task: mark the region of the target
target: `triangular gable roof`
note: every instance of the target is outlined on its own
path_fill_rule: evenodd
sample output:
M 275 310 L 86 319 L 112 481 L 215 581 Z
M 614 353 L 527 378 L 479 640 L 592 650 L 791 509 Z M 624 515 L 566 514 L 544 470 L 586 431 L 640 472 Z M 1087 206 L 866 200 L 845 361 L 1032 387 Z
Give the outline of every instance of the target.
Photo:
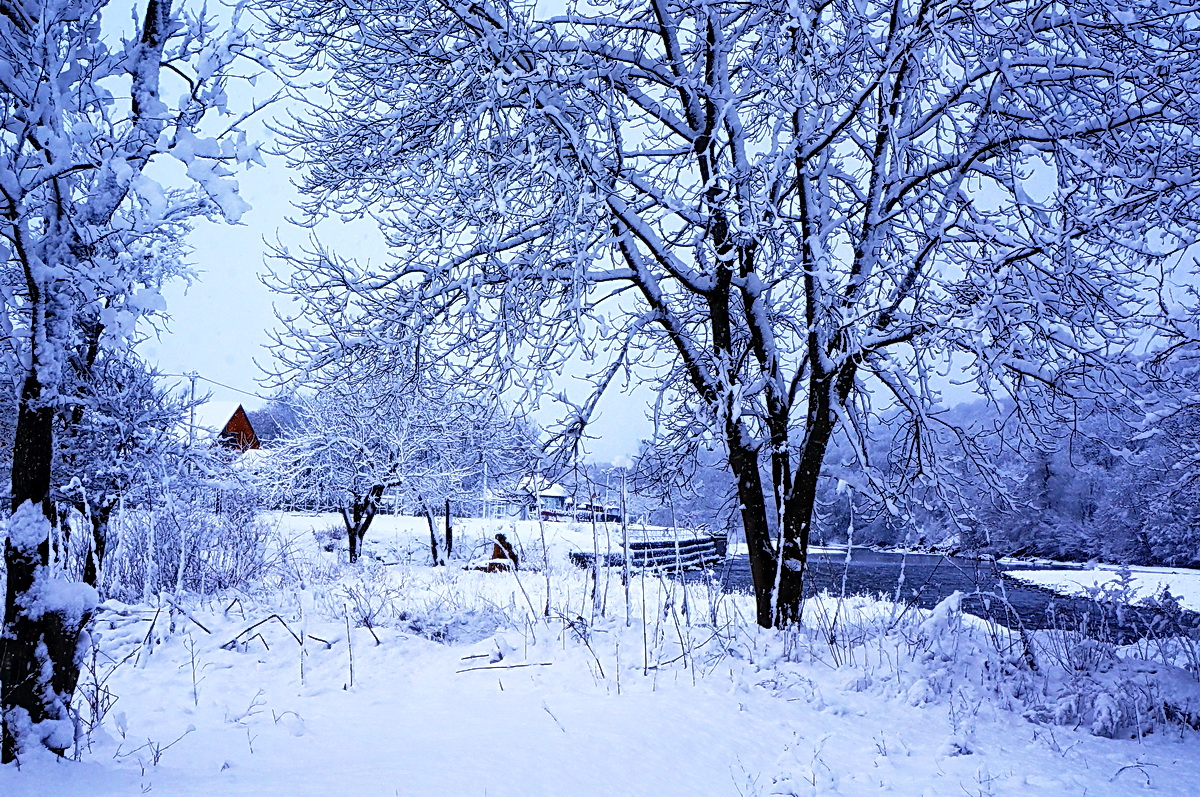
M 260 443 L 244 410 L 243 406 L 239 405 L 222 430 L 219 436 L 220 443 L 223 447 L 233 450 L 243 451 L 259 449 Z

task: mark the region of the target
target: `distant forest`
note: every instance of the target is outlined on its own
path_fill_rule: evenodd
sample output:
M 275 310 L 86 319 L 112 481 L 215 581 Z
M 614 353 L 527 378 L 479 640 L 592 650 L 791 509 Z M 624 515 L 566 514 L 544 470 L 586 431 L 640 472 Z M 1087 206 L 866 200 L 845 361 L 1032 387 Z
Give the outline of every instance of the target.
M 1200 492 L 1197 488 L 1195 465 L 1200 428 L 1200 408 L 1179 409 L 1149 429 L 1100 409 L 1076 419 L 1062 419 L 1035 438 L 1015 441 L 1012 419 L 997 408 L 978 403 L 958 406 L 946 413 L 963 424 L 994 425 L 990 433 L 979 438 L 979 455 L 989 459 L 985 470 L 963 457 L 952 463 L 955 478 L 895 498 L 902 511 L 890 512 L 867 492 L 838 490 L 834 484 L 826 484 L 820 528 L 826 541 L 844 541 L 852 534 L 855 544 L 942 549 L 979 554 L 1008 555 L 1152 565 L 1200 566 Z
M 1145 368 L 1146 382 L 1102 399 L 1064 403 L 1061 414 L 1048 413 L 1034 426 L 1039 432 L 1022 431 L 1012 405 L 1003 401 L 965 403 L 935 413 L 925 429 L 942 429 L 942 434 L 914 442 L 913 429 L 892 417 L 882 416 L 859 456 L 843 437 L 830 453 L 818 503 L 813 541 L 979 554 L 1154 565 L 1200 567 L 1200 417 L 1193 352 Z M 688 466 L 647 446 L 635 466 L 637 500 L 652 522 L 670 524 L 670 503 L 680 524 L 707 524 L 739 534 L 733 485 L 719 454 L 699 449 Z

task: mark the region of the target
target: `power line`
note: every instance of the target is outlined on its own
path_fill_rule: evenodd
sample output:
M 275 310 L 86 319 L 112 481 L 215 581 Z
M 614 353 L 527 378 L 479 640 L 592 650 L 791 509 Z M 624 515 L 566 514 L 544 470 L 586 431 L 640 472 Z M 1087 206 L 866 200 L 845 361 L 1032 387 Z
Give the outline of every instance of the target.
M 161 373 L 159 376 L 190 379 L 198 379 L 209 383 L 216 386 L 265 401 L 276 401 L 277 397 L 264 396 L 260 394 L 235 387 L 204 376 L 194 372 L 185 374 Z

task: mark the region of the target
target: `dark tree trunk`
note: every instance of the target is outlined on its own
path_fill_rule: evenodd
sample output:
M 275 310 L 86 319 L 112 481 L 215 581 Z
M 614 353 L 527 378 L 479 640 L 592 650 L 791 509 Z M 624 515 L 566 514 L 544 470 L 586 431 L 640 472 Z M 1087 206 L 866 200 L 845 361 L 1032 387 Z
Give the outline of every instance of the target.
M 373 485 L 367 494 L 357 532 L 358 538 L 358 549 L 360 557 L 363 549 L 363 542 L 366 534 L 378 512 L 379 507 L 384 489 L 384 485 Z
M 772 474 L 781 530 L 782 552 L 770 539 L 767 502 L 759 468 L 758 453 L 741 423 L 733 419 L 727 423 L 726 434 L 730 466 L 735 476 L 756 599 L 756 620 L 763 627 L 780 627 L 800 621 L 803 602 L 803 589 L 819 476 L 835 425 L 834 401 L 844 402 L 853 383 L 857 365 L 851 361 L 833 376 L 812 380 L 804 439 L 801 444 L 799 464 L 793 477 L 785 463 L 773 457 Z
M 439 549 L 434 519 L 432 511 L 428 504 L 422 501 L 422 507 L 425 513 L 430 534 L 431 555 L 432 559 L 432 566 L 436 567 L 445 563 L 439 559 Z
M 824 383 L 810 402 L 811 406 L 799 463 L 793 483 L 783 492 L 784 548 L 781 561 L 784 574 L 795 574 L 795 578 L 782 578 L 777 599 L 777 624 L 782 625 L 799 621 L 803 598 L 802 594 L 803 576 L 806 569 L 819 476 L 834 428 L 834 417 L 829 386 Z
M 453 544 L 453 534 L 451 514 L 451 508 L 450 499 L 445 500 L 445 537 L 446 559 L 449 560 L 452 558 Z
M 759 468 L 757 451 L 747 441 L 745 431 L 737 421 L 729 421 L 726 431 L 729 462 L 737 483 L 737 490 L 743 527 L 748 548 L 750 570 L 756 598 L 756 620 L 760 626 L 773 627 L 772 599 L 776 572 L 774 547 L 770 539 L 767 510 Z
M 365 495 L 352 495 L 349 507 L 342 507 L 341 513 L 347 532 L 350 564 L 357 562 L 361 555 L 364 537 L 377 513 L 384 489 L 383 485 L 376 485 L 371 487 Z
M 15 728 L 23 718 L 34 724 L 50 721 L 70 722 L 68 706 L 80 673 L 77 655 L 80 635 L 91 616 L 73 617 L 48 610 L 33 617 L 23 606 L 25 596 L 35 589 L 37 579 L 49 577 L 45 571 L 50 551 L 49 530 L 54 514 L 50 499 L 54 409 L 42 404 L 42 386 L 32 373 L 23 384 L 13 449 L 11 510 L 14 516 L 32 511 L 44 516 L 47 533 L 41 540 L 8 536 L 5 545 L 5 562 L 7 573 L 3 636 L 0 640 L 0 709 L 5 717 L 0 745 L 0 764 L 15 760 L 20 750 Z M 44 644 L 48 663 L 38 654 Z M 22 526 L 32 521 L 26 515 L 21 521 Z M 61 754 L 64 747 L 51 747 Z
M 358 545 L 357 522 L 353 519 L 357 514 L 355 506 L 352 502 L 351 507 L 342 507 L 340 511 L 345 525 L 347 534 L 349 563 L 354 564 L 358 558 Z
M 51 482 L 51 468 L 53 449 L 53 406 L 42 406 L 42 386 L 34 375 L 30 375 L 25 380 L 19 405 L 18 418 L 13 449 L 11 510 L 15 512 L 27 500 L 41 505 L 48 518 L 51 511 L 49 497 Z
M 100 575 L 107 549 L 108 532 L 111 516 L 116 503 L 105 499 L 99 506 L 90 508 L 91 533 L 92 537 L 91 548 L 85 562 L 83 576 L 84 583 L 98 588 Z

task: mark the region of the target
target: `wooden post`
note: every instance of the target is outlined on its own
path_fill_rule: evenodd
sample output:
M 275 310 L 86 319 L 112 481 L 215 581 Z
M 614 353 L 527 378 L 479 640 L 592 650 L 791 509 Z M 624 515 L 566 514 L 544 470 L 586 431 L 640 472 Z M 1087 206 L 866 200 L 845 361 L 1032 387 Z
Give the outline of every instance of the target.
M 538 526 L 543 552 L 543 571 L 546 584 L 546 588 L 544 608 L 544 617 L 548 618 L 550 614 L 551 578 L 550 574 L 549 555 L 546 540 L 544 519 L 541 510 L 540 495 L 536 500 L 536 510 Z M 541 470 L 539 462 L 539 472 Z M 535 493 L 537 492 L 535 483 Z
M 602 594 L 599 583 L 601 570 L 599 556 L 600 552 L 599 548 L 597 523 L 594 511 L 591 520 L 594 558 L 593 559 L 593 582 L 592 589 L 593 617 L 597 615 L 603 615 L 602 598 Z

